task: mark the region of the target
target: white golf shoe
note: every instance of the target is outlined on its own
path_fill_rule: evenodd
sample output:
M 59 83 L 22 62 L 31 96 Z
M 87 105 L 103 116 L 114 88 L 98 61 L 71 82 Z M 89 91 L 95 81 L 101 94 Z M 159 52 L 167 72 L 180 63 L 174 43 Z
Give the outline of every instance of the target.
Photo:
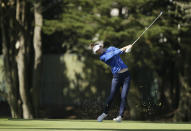
M 115 122 L 121 122 L 122 121 L 122 117 L 120 116 L 117 117 L 113 119 Z
M 105 117 L 107 117 L 107 114 L 103 113 L 97 118 L 98 123 L 99 122 L 102 122 Z

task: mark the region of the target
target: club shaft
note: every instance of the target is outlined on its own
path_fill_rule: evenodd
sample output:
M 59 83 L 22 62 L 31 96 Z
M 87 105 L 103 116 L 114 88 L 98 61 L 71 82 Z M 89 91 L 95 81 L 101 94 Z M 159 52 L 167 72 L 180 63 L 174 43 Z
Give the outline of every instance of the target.
M 155 23 L 158 18 L 159 20 L 159 18 L 162 14 L 164 12 L 161 12 L 150 25 L 147 27 L 146 28 L 142 33 L 132 44 L 133 45 L 137 42 L 146 31 Z

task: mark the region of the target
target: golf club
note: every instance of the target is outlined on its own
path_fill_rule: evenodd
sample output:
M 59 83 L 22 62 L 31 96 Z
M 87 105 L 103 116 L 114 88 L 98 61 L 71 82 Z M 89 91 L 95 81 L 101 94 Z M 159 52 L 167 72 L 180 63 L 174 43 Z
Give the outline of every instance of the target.
M 163 14 L 162 10 L 159 15 L 158 15 L 156 19 L 155 17 L 155 20 L 147 27 L 146 28 L 144 31 L 145 32 L 141 32 L 143 33 L 131 44 L 133 46 L 141 37 L 151 26 L 155 23 L 158 18 L 159 20 L 159 17 Z

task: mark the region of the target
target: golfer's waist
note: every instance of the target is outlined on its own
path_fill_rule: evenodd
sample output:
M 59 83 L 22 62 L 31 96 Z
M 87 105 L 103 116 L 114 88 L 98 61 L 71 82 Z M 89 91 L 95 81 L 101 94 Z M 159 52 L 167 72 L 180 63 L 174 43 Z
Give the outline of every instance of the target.
M 113 73 L 113 78 L 121 79 L 122 77 L 122 80 L 125 76 L 126 77 L 130 76 L 130 74 L 128 70 L 128 68 L 124 68 L 122 71 L 121 69 L 119 74 L 119 72 L 114 74 Z

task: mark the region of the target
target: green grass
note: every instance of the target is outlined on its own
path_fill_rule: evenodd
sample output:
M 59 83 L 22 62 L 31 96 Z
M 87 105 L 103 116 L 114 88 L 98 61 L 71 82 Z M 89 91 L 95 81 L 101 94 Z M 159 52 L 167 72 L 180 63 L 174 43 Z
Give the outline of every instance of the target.
M 56 120 L 52 119 L 38 120 L 18 120 L 0 119 L 0 131 L 25 131 L 23 130 L 32 131 L 56 131 L 54 130 L 63 131 L 78 131 L 76 130 L 85 131 L 173 131 L 171 130 L 180 131 L 191 131 L 191 124 L 189 123 L 159 123 L 149 122 L 129 121 L 124 121 L 120 123 L 117 123 L 110 120 L 106 120 L 103 122 L 98 122 L 95 120 L 71 120 L 67 119 L 63 120 L 63 119 Z

